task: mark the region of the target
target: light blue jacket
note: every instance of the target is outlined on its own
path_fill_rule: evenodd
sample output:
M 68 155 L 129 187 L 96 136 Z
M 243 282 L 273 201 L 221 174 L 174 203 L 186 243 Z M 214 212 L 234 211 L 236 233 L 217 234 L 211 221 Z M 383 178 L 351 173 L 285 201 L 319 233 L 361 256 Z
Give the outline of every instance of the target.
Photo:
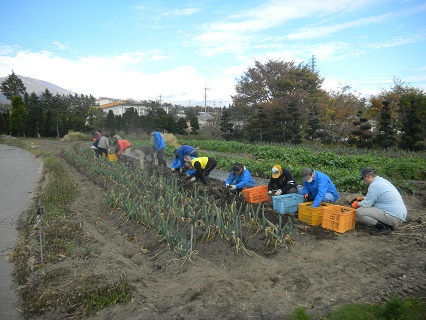
M 166 146 L 166 144 L 160 132 L 158 132 L 154 131 L 153 134 L 154 142 L 154 146 L 157 150 L 158 151 L 164 149 Z
M 335 186 L 331 180 L 327 175 L 323 173 L 318 171 L 314 171 L 314 175 L 312 183 L 304 182 L 303 194 L 308 194 L 310 199 L 314 199 L 312 206 L 314 208 L 319 207 L 320 203 L 324 200 L 326 193 L 331 193 L 337 201 L 339 195 Z
M 393 216 L 405 221 L 407 216 L 407 210 L 400 193 L 398 191 L 389 181 L 377 175 L 374 179 L 370 185 L 369 185 L 367 194 L 364 199 L 358 203 L 360 207 L 376 207 L 380 209 Z
M 236 188 L 239 189 L 250 188 L 254 186 L 254 181 L 252 178 L 251 174 L 248 170 L 244 168 L 244 170 L 241 175 L 235 174 L 234 171 L 231 172 L 228 178 L 225 182 L 225 184 L 231 184 L 235 182 Z

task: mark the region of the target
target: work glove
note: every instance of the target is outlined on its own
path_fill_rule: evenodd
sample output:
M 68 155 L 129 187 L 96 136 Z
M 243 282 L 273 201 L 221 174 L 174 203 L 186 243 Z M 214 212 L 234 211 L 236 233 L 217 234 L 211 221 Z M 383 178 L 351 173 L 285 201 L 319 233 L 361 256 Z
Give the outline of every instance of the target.
M 230 187 L 230 184 L 226 183 L 228 184 L 225 184 L 225 187 L 228 188 Z
M 358 203 L 358 201 L 354 201 L 351 205 L 352 208 L 356 209 L 360 207 Z
M 309 198 L 309 194 L 305 194 L 304 197 L 305 200 L 308 200 Z
M 192 177 L 188 174 L 186 174 L 187 178 L 188 178 Z
M 268 194 L 271 195 L 272 194 L 272 190 L 268 191 Z
M 282 194 L 282 190 L 280 189 L 276 190 L 276 191 L 274 195 L 277 196 L 278 196 Z
M 175 168 L 171 168 L 172 173 L 174 170 L 175 172 Z
M 236 185 L 231 185 L 229 186 L 230 190 L 235 190 L 236 189 Z
M 364 200 L 364 197 L 356 197 L 356 201 L 360 201 Z
M 191 182 L 194 182 L 196 179 L 196 177 L 192 177 L 188 180 Z

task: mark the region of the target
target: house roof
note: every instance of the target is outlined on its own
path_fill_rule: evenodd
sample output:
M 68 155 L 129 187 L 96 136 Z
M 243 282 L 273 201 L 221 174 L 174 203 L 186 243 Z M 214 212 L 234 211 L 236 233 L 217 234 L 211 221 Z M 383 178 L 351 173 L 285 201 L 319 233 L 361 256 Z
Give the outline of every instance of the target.
M 106 108 L 107 108 L 119 105 L 119 102 L 110 102 L 112 103 L 105 104 L 100 106 L 101 109 Z

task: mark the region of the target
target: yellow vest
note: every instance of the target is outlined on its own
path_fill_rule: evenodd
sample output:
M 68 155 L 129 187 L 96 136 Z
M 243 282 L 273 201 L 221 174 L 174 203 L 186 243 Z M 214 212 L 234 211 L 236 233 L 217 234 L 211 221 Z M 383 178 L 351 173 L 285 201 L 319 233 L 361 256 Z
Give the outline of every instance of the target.
M 191 159 L 191 165 L 194 169 L 195 168 L 194 165 L 195 162 L 199 162 L 201 166 L 201 169 L 205 169 L 208 161 L 209 160 L 208 157 L 200 157 L 196 158 L 195 157 L 192 161 Z

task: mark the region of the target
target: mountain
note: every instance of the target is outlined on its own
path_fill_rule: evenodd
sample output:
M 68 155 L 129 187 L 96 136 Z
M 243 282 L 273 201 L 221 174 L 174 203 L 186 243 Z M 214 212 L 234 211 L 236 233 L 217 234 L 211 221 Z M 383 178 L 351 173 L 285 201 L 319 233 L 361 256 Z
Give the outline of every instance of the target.
M 33 92 L 39 95 L 47 89 L 54 95 L 58 94 L 61 95 L 66 95 L 70 94 L 74 95 L 75 93 L 45 81 L 17 75 L 17 77 L 21 79 L 29 95 Z M 0 92 L 0 104 L 10 104 L 11 102 Z M 0 77 L 0 83 L 4 81 L 8 77 Z

